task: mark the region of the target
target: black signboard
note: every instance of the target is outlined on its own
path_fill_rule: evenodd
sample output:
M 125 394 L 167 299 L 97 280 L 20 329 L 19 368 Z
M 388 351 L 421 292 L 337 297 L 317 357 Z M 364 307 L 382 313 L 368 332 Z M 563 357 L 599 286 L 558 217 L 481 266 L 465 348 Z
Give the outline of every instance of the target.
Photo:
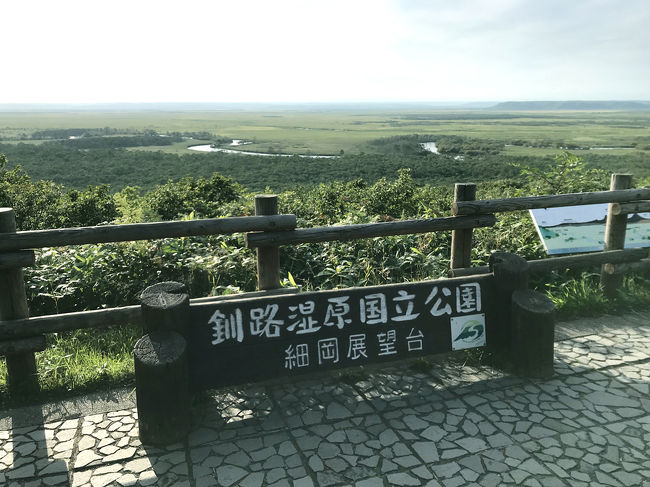
M 299 374 L 484 346 L 489 336 L 493 313 L 492 308 L 494 288 L 492 274 L 473 277 L 303 293 L 260 298 L 235 297 L 231 300 L 191 305 L 190 362 L 192 381 L 200 388 L 214 387 Z

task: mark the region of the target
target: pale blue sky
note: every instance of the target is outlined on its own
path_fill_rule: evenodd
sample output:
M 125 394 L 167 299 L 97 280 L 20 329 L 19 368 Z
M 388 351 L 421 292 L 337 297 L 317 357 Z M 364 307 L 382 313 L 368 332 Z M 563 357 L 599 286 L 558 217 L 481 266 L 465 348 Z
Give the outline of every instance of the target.
M 410 0 L 348 0 L 308 1 L 286 0 L 183 0 L 114 0 L 107 2 L 84 0 L 25 0 L 0 2 L 2 52 L 0 78 L 0 103 L 204 102 L 423 101 L 480 101 L 570 99 L 650 99 L 650 0 Z

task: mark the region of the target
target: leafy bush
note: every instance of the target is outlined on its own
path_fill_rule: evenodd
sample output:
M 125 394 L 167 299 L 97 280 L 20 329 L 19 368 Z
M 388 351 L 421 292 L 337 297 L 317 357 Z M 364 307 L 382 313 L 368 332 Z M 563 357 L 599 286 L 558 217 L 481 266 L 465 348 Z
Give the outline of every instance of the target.
M 0 154 L 0 205 L 13 208 L 16 215 L 17 229 L 24 230 L 91 225 L 113 221 L 118 214 L 113 197 L 106 185 L 90 187 L 84 191 L 74 190 L 67 191 L 61 186 L 48 181 L 39 181 L 33 182 L 30 178 L 19 166 L 9 170 L 5 170 L 6 157 Z
M 117 208 L 113 196 L 109 191 L 109 185 L 102 185 L 90 187 L 84 191 L 71 190 L 63 194 L 60 201 L 61 211 L 61 227 L 70 227 L 90 225 L 96 225 L 100 223 L 108 223 L 114 220 L 118 215 Z
M 44 228 L 55 228 L 60 226 L 60 202 L 62 194 L 61 188 L 52 182 L 40 181 L 33 183 L 27 174 L 18 167 L 8 171 L 3 168 L 7 158 L 3 158 L 0 162 L 0 206 L 13 208 L 16 216 L 16 225 L 19 230 L 26 230 Z
M 28 297 L 31 313 L 37 315 L 138 304 L 141 292 L 148 286 L 162 281 L 175 280 L 186 284 L 192 296 L 203 296 L 213 293 L 220 294 L 219 289 L 234 286 L 250 292 L 255 289 L 255 261 L 254 252 L 244 247 L 240 236 L 214 236 L 78 246 L 44 249 L 39 253 L 37 266 L 25 270 Z
M 411 216 L 415 215 L 417 207 L 415 200 L 416 190 L 411 175 L 410 169 L 400 169 L 398 172 L 398 178 L 394 181 L 387 181 L 385 177 L 382 178 L 374 184 L 366 194 L 365 208 L 368 213 L 372 215 L 380 215 L 395 218 L 402 216 Z
M 205 217 L 215 217 L 220 215 L 220 209 L 223 204 L 236 200 L 242 194 L 242 188 L 230 178 L 229 179 L 215 172 L 210 178 L 196 178 L 188 176 L 176 181 L 171 180 L 147 193 L 145 201 L 149 208 L 164 220 L 172 220 L 191 213 Z
M 553 157 L 553 163 L 543 167 L 531 167 L 515 164 L 521 171 L 522 176 L 527 184 L 518 191 L 519 195 L 536 195 L 569 193 L 607 190 L 608 173 L 600 169 L 593 169 L 588 167 L 584 159 L 565 151 Z

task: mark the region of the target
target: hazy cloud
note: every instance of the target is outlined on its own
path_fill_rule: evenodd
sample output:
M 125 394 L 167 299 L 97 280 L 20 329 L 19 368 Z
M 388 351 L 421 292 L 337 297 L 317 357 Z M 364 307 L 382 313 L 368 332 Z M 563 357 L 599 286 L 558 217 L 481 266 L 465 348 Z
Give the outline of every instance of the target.
M 315 1 L 279 0 L 275 2 L 246 0 L 234 2 L 199 0 L 174 1 L 118 0 L 109 3 L 72 0 L 49 1 L 25 0 L 1 4 L 3 56 L 3 74 L 0 80 L 0 102 L 213 101 L 443 100 L 569 99 L 650 99 L 650 3 L 646 0 L 611 1 L 607 0 L 462 0 L 450 1 L 401 0 Z

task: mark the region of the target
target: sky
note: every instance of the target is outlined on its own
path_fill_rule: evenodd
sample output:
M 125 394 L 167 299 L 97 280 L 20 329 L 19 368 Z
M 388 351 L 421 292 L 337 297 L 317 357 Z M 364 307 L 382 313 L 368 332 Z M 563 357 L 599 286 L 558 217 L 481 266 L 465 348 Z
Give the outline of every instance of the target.
M 650 0 L 227 0 L 107 0 L 5 0 L 0 3 L 0 103 L 279 102 L 348 102 L 562 100 L 650 100 Z

